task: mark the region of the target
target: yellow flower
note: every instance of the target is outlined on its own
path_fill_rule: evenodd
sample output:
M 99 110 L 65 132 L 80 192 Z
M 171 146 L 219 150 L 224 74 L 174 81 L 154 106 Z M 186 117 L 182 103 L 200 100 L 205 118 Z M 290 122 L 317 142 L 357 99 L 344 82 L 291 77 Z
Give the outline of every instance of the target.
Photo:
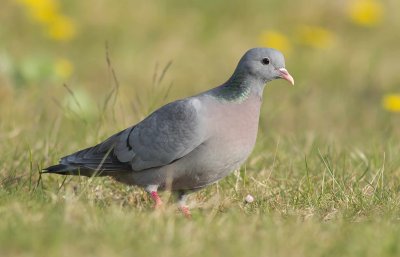
M 53 21 L 58 16 L 59 8 L 58 2 L 57 2 L 53 0 L 17 0 L 18 2 L 24 6 L 25 6 L 26 10 L 32 18 L 34 20 L 39 22 L 40 23 L 48 23 Z
M 391 112 L 400 112 L 400 94 L 389 94 L 383 97 L 383 108 Z
M 348 7 L 348 12 L 350 17 L 353 22 L 359 25 L 366 26 L 373 26 L 377 24 L 381 21 L 383 14 L 383 8 L 382 4 L 378 1 L 374 0 L 352 0 Z
M 75 24 L 73 22 L 70 18 L 62 15 L 60 11 L 59 0 L 14 0 L 23 6 L 31 18 L 35 21 L 43 25 L 47 33 L 48 37 L 54 40 L 59 41 L 69 41 L 75 36 L 76 32 Z
M 315 48 L 321 48 L 321 49 L 330 47 L 332 44 L 334 40 L 334 36 L 332 32 L 322 27 L 316 26 L 308 26 L 302 25 L 304 26 L 299 26 L 297 30 L 297 38 L 299 42 L 299 43 Z
M 51 23 L 52 22 L 56 19 L 57 19 L 58 14 L 54 7 L 49 6 L 47 7 L 46 7 L 34 9 L 30 10 L 32 18 L 40 23 L 45 24 Z
M 288 54 L 290 53 L 292 48 L 290 43 L 287 37 L 283 34 L 279 32 L 275 31 L 265 31 L 261 33 L 260 37 L 260 41 L 261 45 L 277 49 Z
M 75 36 L 76 32 L 75 26 L 73 22 L 70 18 L 63 16 L 58 16 L 52 23 L 48 25 L 48 28 L 47 33 L 50 38 L 57 41 L 68 41 L 72 39 Z
M 57 3 L 51 0 L 42 0 L 36 1 L 28 0 L 33 2 L 36 4 L 32 4 L 30 11 L 31 15 L 32 15 L 33 19 L 41 23 L 47 23 L 51 22 L 57 18 L 58 12 L 59 7 Z
M 63 79 L 66 79 L 70 77 L 73 72 L 74 68 L 72 64 L 69 60 L 64 58 L 61 58 L 56 60 L 54 66 L 55 72 L 57 76 Z

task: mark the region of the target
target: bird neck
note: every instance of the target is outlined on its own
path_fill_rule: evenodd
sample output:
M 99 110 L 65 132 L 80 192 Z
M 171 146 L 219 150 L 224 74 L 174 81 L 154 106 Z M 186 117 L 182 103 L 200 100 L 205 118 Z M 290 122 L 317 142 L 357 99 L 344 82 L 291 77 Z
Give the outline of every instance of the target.
M 215 97 L 219 100 L 227 102 L 235 102 L 240 103 L 246 101 L 250 96 L 254 95 L 261 98 L 265 84 L 264 82 L 254 79 L 247 74 L 239 73 L 235 72 L 229 80 L 220 86 L 211 91 L 211 95 Z

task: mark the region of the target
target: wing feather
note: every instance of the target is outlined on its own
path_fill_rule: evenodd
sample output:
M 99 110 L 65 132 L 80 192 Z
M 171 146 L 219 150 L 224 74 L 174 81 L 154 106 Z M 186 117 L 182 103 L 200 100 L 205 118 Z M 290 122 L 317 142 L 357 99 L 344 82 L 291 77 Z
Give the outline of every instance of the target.
M 204 122 L 198 112 L 198 106 L 197 108 L 191 103 L 190 99 L 184 99 L 168 104 L 153 113 L 134 127 L 126 130 L 121 134 L 119 142 L 116 144 L 114 152 L 118 159 L 123 162 L 130 161 L 133 170 L 142 170 L 166 165 L 177 159 L 181 158 L 193 150 L 205 140 Z
M 93 147 L 88 148 L 62 158 L 60 163 L 66 165 L 73 165 L 74 167 L 95 170 L 99 169 L 105 171 L 139 171 L 151 168 L 163 166 L 183 157 L 202 143 L 205 139 L 204 123 L 198 112 L 199 106 L 194 106 L 189 99 L 183 99 L 166 105 L 157 110 L 141 122 L 118 133 L 112 136 L 103 142 Z

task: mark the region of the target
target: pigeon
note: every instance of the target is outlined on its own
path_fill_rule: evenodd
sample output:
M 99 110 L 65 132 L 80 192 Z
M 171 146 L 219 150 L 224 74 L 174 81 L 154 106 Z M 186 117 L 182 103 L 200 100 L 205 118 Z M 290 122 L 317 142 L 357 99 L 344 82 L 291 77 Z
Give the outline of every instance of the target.
M 157 191 L 168 190 L 173 192 L 177 195 L 178 205 L 183 214 L 190 217 L 190 211 L 186 203 L 188 194 L 201 189 L 218 181 L 240 167 L 251 153 L 256 141 L 263 90 L 267 83 L 276 79 L 284 79 L 294 85 L 294 80 L 285 67 L 284 55 L 277 50 L 270 48 L 254 48 L 247 51 L 240 60 L 233 74 L 226 82 L 219 86 L 199 94 L 172 102 L 163 106 L 138 123 L 113 135 L 101 143 L 60 158 L 59 164 L 48 167 L 42 172 L 66 175 L 97 176 L 109 176 L 120 182 L 141 187 L 150 194 L 155 203 L 156 208 L 163 204 Z

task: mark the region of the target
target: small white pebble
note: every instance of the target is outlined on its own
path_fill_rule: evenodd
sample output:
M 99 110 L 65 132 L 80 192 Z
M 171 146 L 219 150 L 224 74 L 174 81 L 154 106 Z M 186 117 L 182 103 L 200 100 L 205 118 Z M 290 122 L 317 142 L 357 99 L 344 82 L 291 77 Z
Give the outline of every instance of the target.
M 248 194 L 245 198 L 245 201 L 248 203 L 252 203 L 254 201 L 254 197 L 252 195 Z

